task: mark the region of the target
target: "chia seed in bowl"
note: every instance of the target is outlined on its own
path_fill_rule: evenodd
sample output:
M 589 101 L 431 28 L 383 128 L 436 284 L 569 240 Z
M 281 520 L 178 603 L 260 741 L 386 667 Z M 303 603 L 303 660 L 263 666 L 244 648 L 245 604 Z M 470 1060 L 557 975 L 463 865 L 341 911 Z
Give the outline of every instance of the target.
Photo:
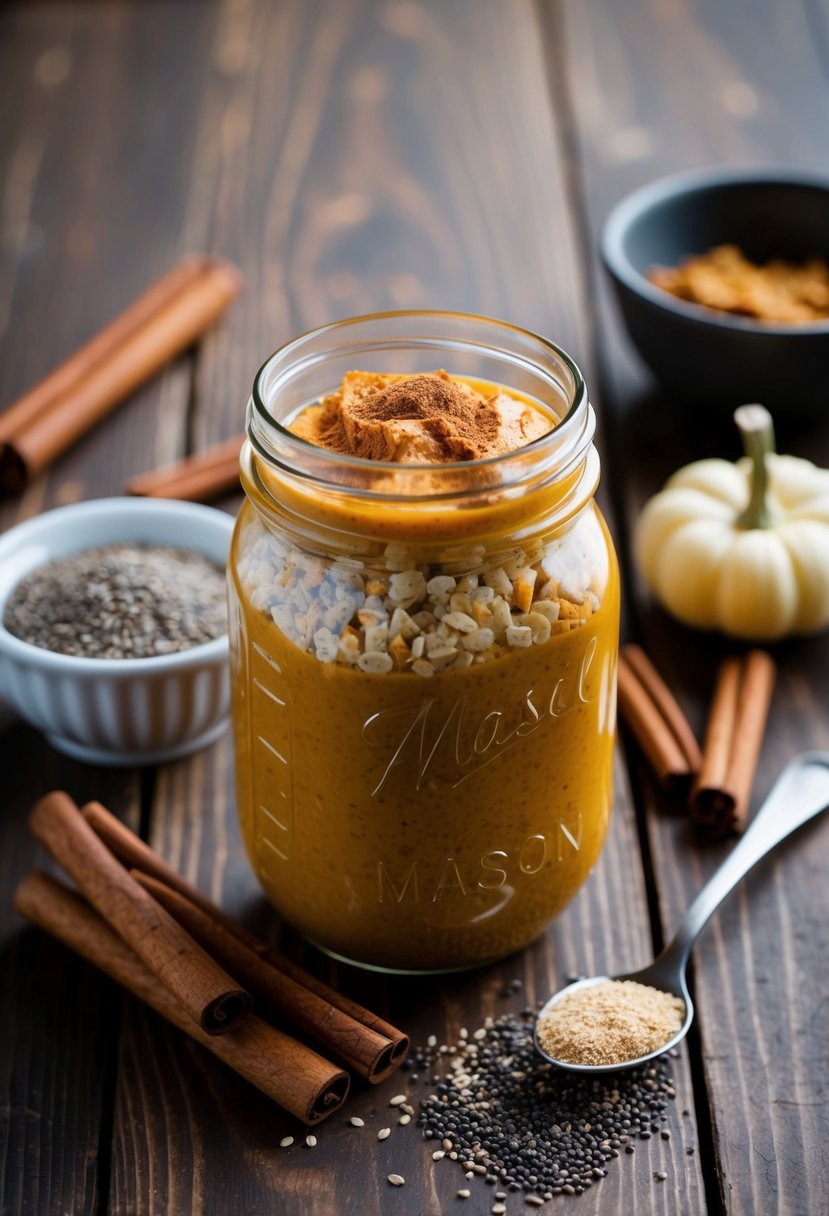
M 101 659 L 141 659 L 177 653 L 221 636 L 227 628 L 224 571 L 200 554 L 180 548 L 121 542 L 60 557 L 34 570 L 17 584 L 7 602 L 3 622 L 9 632 L 26 643 L 64 655 Z
M 55 748 L 88 763 L 122 766 L 164 763 L 210 745 L 225 731 L 230 708 L 228 650 L 224 572 L 234 520 L 224 512 L 188 502 L 124 497 L 76 503 L 29 518 L 0 536 L 0 692 L 21 718 L 42 731 Z

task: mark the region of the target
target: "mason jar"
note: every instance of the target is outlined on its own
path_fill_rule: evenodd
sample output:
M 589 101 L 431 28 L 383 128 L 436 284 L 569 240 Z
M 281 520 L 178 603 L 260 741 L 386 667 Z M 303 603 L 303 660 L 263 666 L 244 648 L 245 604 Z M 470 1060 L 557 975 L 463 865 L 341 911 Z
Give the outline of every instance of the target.
M 278 350 L 259 370 L 249 405 L 241 474 L 247 498 L 237 522 L 229 565 L 233 707 L 239 816 L 250 861 L 271 903 L 295 929 L 336 958 L 371 968 L 404 972 L 452 970 L 484 963 L 526 946 L 565 907 L 590 873 L 605 839 L 610 815 L 619 615 L 618 570 L 611 540 L 594 498 L 600 467 L 593 441 L 595 419 L 580 370 L 563 350 L 535 334 L 499 321 L 454 313 L 396 312 L 346 320 L 301 336 Z M 394 464 L 357 458 L 314 445 L 290 431 L 291 421 L 330 392 L 353 370 L 413 374 L 441 369 L 474 385 L 498 386 L 550 416 L 551 428 L 539 438 L 504 455 L 450 464 Z

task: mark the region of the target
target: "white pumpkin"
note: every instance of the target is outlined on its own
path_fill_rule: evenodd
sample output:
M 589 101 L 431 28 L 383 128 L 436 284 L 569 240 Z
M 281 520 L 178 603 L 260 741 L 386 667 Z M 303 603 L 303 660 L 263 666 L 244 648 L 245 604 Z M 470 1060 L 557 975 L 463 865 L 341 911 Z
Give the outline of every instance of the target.
M 829 625 L 829 471 L 802 459 L 775 454 L 772 420 L 764 406 L 742 406 L 734 413 L 748 454 L 736 464 L 717 459 L 700 460 L 679 470 L 645 506 L 638 521 L 635 542 L 637 556 L 646 581 L 667 610 L 687 625 L 747 639 L 774 640 L 789 634 L 814 632 Z

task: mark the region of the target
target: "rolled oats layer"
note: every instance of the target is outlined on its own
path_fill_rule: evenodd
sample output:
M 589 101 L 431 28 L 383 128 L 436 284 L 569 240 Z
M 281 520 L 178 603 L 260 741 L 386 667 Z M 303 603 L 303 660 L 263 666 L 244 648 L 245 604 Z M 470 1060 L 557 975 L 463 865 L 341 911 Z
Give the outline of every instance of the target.
M 495 565 L 486 565 L 480 552 L 460 561 L 429 565 L 415 563 L 402 544 L 391 544 L 371 567 L 356 558 L 323 559 L 285 543 L 256 520 L 245 530 L 238 567 L 239 577 L 253 607 L 269 615 L 287 638 L 323 663 L 337 663 L 369 673 L 411 672 L 420 677 L 488 662 L 516 650 L 546 643 L 551 636 L 578 628 L 598 609 L 601 588 L 591 576 L 581 546 L 576 553 L 567 539 L 525 548 L 515 547 Z M 469 558 L 479 558 L 471 573 L 449 573 L 452 568 L 470 569 Z

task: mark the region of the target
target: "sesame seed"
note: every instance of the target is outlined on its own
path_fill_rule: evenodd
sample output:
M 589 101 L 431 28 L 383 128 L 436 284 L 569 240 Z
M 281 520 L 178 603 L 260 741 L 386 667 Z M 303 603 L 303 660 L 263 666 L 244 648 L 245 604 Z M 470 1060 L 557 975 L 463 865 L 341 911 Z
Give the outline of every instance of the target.
M 305 1138 L 305 1143 L 307 1147 L 311 1148 L 316 1146 L 317 1142 L 317 1138 L 312 1134 L 308 1134 Z
M 437 1150 L 432 1153 L 432 1157 L 434 1161 L 442 1160 L 445 1156 L 445 1150 Z
M 405 1179 L 401 1175 L 394 1173 L 388 1175 L 388 1182 L 395 1187 L 399 1187 L 405 1184 Z
M 668 1176 L 666 1172 L 662 1171 L 654 1172 L 654 1178 L 658 1181 L 665 1181 Z
M 398 1125 L 402 1126 L 406 1126 L 411 1120 L 411 1116 L 408 1114 L 403 1114 L 398 1120 Z
M 355 1127 L 361 1127 L 365 1126 L 364 1120 L 356 1116 L 352 1116 L 350 1120 L 350 1124 Z
M 469 1198 L 471 1193 L 468 1189 L 464 1188 L 457 1191 L 457 1197 L 464 1200 Z
M 389 1106 L 394 1107 L 402 1105 L 406 1102 L 406 1094 L 399 1094 L 392 1098 L 389 1102 Z
M 382 1140 L 386 1139 L 391 1133 L 391 1129 L 387 1127 L 379 1130 L 377 1134 L 377 1139 Z
M 294 1142 L 294 1136 L 287 1136 L 282 1138 L 280 1142 L 280 1147 L 285 1148 L 290 1147 Z

